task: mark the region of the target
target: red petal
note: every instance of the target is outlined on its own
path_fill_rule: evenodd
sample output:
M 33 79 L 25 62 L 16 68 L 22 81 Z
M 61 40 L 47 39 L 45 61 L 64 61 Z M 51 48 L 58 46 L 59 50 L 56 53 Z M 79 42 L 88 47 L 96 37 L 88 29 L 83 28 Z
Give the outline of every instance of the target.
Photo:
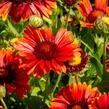
M 93 9 L 92 8 L 91 4 L 89 0 L 85 0 L 81 1 L 77 8 L 78 8 L 78 9 L 82 14 L 84 17 L 87 17 Z
M 80 22 L 80 23 L 82 27 L 93 28 L 94 26 L 94 24 L 92 23 L 81 21 Z
M 53 42 L 54 41 L 54 37 L 50 28 L 48 28 L 40 30 L 43 37 L 45 41 L 48 41 Z
M 34 76 L 38 76 L 40 79 L 42 77 L 44 73 L 42 69 L 41 69 L 39 65 L 38 64 L 35 68 L 34 72 Z
M 103 10 L 105 12 L 108 5 L 108 0 L 95 0 L 95 5 L 96 9 Z

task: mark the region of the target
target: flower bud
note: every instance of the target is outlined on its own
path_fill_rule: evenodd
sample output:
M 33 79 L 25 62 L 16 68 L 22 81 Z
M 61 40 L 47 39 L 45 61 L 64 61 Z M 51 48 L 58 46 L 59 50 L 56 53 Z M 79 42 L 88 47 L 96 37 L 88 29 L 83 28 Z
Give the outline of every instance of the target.
M 29 24 L 34 27 L 38 28 L 42 26 L 43 24 L 43 20 L 39 17 L 35 15 L 34 15 L 30 17 L 29 20 Z
M 105 33 L 109 33 L 109 17 L 107 16 L 103 16 L 99 18 L 98 18 L 95 23 L 96 28 L 101 31 Z

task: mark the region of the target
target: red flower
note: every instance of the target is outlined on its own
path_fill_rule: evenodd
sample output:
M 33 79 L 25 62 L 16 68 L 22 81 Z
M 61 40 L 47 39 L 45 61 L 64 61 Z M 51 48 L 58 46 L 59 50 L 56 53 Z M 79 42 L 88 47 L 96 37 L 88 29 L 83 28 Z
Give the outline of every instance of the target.
M 47 73 L 51 70 L 52 70 L 58 73 L 65 72 L 66 72 L 66 68 L 64 64 L 64 62 L 68 61 L 69 60 L 79 53 L 80 49 L 78 44 L 75 44 L 71 33 L 65 29 L 60 29 L 56 35 L 56 37 L 54 37 L 51 30 L 49 29 L 43 29 L 39 30 L 32 27 L 28 27 L 25 31 L 26 36 L 23 38 L 22 38 L 15 42 L 14 47 L 18 50 L 20 51 L 20 55 L 25 57 L 28 58 L 28 62 L 26 63 L 25 63 L 24 67 L 26 66 L 31 68 L 28 74 L 32 73 L 34 70 L 35 75 L 39 76 L 37 77 L 42 77 L 42 75 Z
M 52 8 L 53 9 L 56 2 L 56 0 L 1 0 L 0 7 L 0 16 L 2 16 L 3 20 L 5 20 L 8 14 L 10 16 L 13 21 L 18 22 L 22 19 L 24 20 L 28 20 L 28 18 L 32 15 L 36 15 L 41 17 L 45 16 L 48 17 L 48 16 L 51 12 Z
M 7 89 L 7 93 L 10 94 L 15 91 L 16 95 L 21 98 L 23 97 L 23 95 L 27 93 L 27 92 L 30 88 L 30 86 L 28 86 L 29 77 L 28 76 L 24 70 L 23 69 L 19 69 L 19 67 L 21 59 L 19 61 L 19 56 L 15 55 L 16 54 L 11 52 L 13 51 L 10 49 L 9 48 L 6 52 L 5 49 L 2 49 L 0 52 L 0 84 L 5 85 L 5 86 Z
M 91 102 L 91 101 L 95 99 L 95 97 L 99 96 L 99 92 L 97 88 L 91 88 L 90 84 L 88 87 L 86 84 L 87 83 L 80 84 L 82 83 L 75 84 L 74 82 L 73 84 L 70 88 L 70 86 L 65 87 L 67 88 L 62 88 L 60 92 L 57 94 L 56 98 L 55 98 L 51 101 L 50 108 L 48 109 L 89 109 L 88 106 Z
M 87 27 L 92 28 L 93 27 L 96 20 L 98 18 L 104 15 L 109 15 L 108 0 L 95 0 L 95 8 L 93 9 L 89 0 L 82 0 L 78 6 L 78 9 L 87 20 L 86 22 L 84 21 L 80 21 L 81 25 Z
M 106 94 L 102 95 L 93 102 L 92 103 L 90 106 L 90 109 L 109 109 L 109 92 L 108 94 L 104 93 Z

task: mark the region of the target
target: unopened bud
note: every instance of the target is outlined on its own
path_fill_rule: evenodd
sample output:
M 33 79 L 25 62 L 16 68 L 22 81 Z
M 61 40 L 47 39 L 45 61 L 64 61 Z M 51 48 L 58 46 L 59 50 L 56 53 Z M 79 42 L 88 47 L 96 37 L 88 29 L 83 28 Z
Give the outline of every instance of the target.
M 34 27 L 38 28 L 42 26 L 43 25 L 43 21 L 42 18 L 39 17 L 35 15 L 34 15 L 30 17 L 29 20 L 29 24 Z
M 109 33 L 109 17 L 108 16 L 104 16 L 102 17 L 97 19 L 95 25 L 97 29 L 105 33 Z

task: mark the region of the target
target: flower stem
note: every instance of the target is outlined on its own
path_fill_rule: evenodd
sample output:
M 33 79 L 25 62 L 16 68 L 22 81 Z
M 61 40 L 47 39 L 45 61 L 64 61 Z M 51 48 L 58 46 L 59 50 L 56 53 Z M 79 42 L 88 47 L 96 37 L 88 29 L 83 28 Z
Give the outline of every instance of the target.
M 68 20 L 69 20 L 71 7 L 69 7 L 68 10 L 66 21 L 66 23 L 65 27 L 68 28 Z
M 12 24 L 8 18 L 7 20 L 7 24 L 10 30 L 14 35 L 19 36 L 20 36 L 20 35 Z
M 3 98 L 0 98 L 0 100 L 1 102 L 4 107 L 4 109 L 8 109 L 5 102 L 4 102 Z
M 50 81 L 49 74 L 48 72 L 46 80 L 45 89 L 44 97 L 43 101 L 45 101 L 47 97 L 48 93 L 48 86 Z
M 105 66 L 106 54 L 106 34 L 104 34 L 104 41 L 103 54 L 103 72 L 105 72 Z
M 54 87 L 51 95 L 52 95 L 52 99 L 53 98 L 55 91 L 61 79 L 62 75 L 63 74 L 59 74 L 58 78 Z
M 78 72 L 75 72 L 75 77 L 76 83 L 77 85 L 79 80 L 78 79 Z

